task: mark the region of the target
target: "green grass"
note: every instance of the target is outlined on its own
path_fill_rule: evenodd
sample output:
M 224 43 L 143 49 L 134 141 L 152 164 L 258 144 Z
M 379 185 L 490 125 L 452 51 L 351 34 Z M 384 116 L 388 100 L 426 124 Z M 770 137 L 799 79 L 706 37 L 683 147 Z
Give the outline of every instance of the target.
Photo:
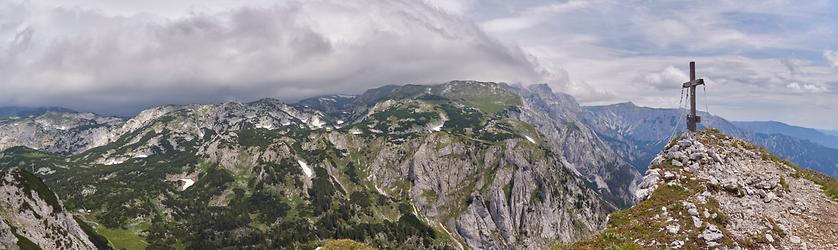
M 821 186 L 822 191 L 830 198 L 834 201 L 838 202 L 838 181 L 831 177 L 819 172 L 811 170 L 804 170 L 798 169 L 794 176 L 805 178 Z
M 81 228 L 88 236 L 90 241 L 99 249 L 111 249 L 108 239 L 104 236 L 95 231 L 92 227 L 83 220 L 78 218 L 74 217 L 75 221 L 79 224 Z
M 476 108 L 483 112 L 491 115 L 502 111 L 511 106 L 520 106 L 523 102 L 520 96 L 510 91 L 503 84 L 493 83 L 477 83 L 454 82 L 440 86 L 450 87 L 451 91 L 445 94 L 449 99 L 460 101 Z
M 422 196 L 431 202 L 436 202 L 438 198 L 438 194 L 433 190 L 429 189 L 430 190 L 425 190 L 422 194 Z
M 338 240 L 329 240 L 325 242 L 321 249 L 326 250 L 372 250 L 375 249 L 363 243 L 358 242 L 351 240 L 342 239 Z
M 103 226 L 99 226 L 96 230 L 99 234 L 107 238 L 116 249 L 125 249 L 129 250 L 140 249 L 145 249 L 149 245 L 144 238 L 137 233 L 137 231 L 130 229 L 113 229 L 107 228 Z

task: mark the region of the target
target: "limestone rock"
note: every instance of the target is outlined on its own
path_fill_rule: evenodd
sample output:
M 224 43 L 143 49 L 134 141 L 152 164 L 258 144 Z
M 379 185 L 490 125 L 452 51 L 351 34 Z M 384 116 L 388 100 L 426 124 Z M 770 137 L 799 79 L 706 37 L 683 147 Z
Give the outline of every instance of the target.
M 18 240 L 13 233 L 18 235 L 45 249 L 96 249 L 88 236 L 68 212 L 64 210 L 63 203 L 42 183 L 32 174 L 19 169 L 13 169 L 0 172 L 0 199 L 5 204 L 16 208 L 10 212 L 4 213 L 0 221 L 0 246 L 15 247 Z
M 706 241 L 710 242 L 713 241 L 717 241 L 723 238 L 723 235 L 721 231 L 715 225 L 711 224 L 709 224 L 699 237 L 700 237 Z

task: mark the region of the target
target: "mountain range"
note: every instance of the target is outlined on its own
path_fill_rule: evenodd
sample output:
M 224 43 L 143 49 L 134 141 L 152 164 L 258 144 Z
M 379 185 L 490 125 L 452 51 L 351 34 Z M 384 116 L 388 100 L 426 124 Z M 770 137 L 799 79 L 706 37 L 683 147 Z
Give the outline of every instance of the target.
M 11 106 L 7 107 L 0 107 L 0 119 L 35 116 L 41 115 L 45 113 L 50 112 L 70 113 L 75 111 L 70 109 L 55 107 L 20 107 Z
M 110 247 L 135 249 L 314 248 L 340 238 L 383 249 L 515 248 L 534 249 L 585 239 L 607 227 L 610 212 L 635 205 L 635 193 L 650 162 L 683 128 L 679 110 L 644 108 L 629 103 L 594 107 L 580 106 L 572 96 L 555 92 L 546 85 L 513 86 L 499 82 L 454 81 L 435 85 L 388 85 L 356 95 L 317 96 L 290 105 L 272 98 L 246 103 L 168 105 L 145 110 L 128 119 L 67 110 L 19 111 L 0 120 L 0 168 L 33 173 L 52 190 L 92 238 L 105 238 Z M 753 133 L 718 117 L 703 113 L 705 125 L 751 141 L 802 166 L 837 175 L 834 150 L 790 135 Z
M 621 103 L 612 105 L 584 107 L 585 111 L 583 122 L 587 124 L 601 136 L 616 151 L 640 171 L 645 171 L 647 165 L 664 146 L 681 131 L 685 130 L 686 126 L 685 121 L 681 120 L 685 111 L 677 109 L 651 108 L 638 106 L 631 103 Z M 780 156 L 804 168 L 816 170 L 825 173 L 834 177 L 838 177 L 838 149 L 832 148 L 810 141 L 809 137 L 805 137 L 806 133 L 794 133 L 789 131 L 807 131 L 813 133 L 819 133 L 815 130 L 789 126 L 777 126 L 785 129 L 771 130 L 761 129 L 756 124 L 779 124 L 775 122 L 743 123 L 731 122 L 723 118 L 702 112 L 698 114 L 703 118 L 698 127 L 707 127 L 716 128 L 727 134 L 744 139 Z M 821 141 L 827 142 L 828 138 Z
M 780 134 L 809 141 L 829 148 L 838 149 L 838 136 L 822 131 L 814 129 L 790 125 L 784 123 L 773 121 L 752 121 L 748 122 L 733 122 L 734 126 L 757 133 L 766 134 Z
M 818 130 L 822 133 L 829 135 L 838 137 L 838 130 L 825 130 L 821 129 L 823 130 Z

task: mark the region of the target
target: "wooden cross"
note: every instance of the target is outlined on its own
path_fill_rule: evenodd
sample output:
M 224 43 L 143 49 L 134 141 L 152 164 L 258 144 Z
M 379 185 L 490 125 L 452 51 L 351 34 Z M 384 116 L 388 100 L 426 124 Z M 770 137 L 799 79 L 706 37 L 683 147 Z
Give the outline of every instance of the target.
M 695 62 L 690 62 L 690 81 L 682 84 L 683 88 L 689 88 L 688 94 L 690 98 L 690 114 L 687 118 L 688 124 L 688 131 L 695 132 L 697 127 L 697 123 L 700 123 L 701 121 L 700 117 L 696 115 L 696 87 L 700 85 L 704 85 L 704 79 L 696 79 L 695 66 Z

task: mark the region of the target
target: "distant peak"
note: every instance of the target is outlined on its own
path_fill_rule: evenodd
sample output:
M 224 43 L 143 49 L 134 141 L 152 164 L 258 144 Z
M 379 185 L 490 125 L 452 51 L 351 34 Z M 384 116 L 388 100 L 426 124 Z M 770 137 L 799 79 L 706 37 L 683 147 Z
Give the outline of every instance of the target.
M 553 89 L 547 84 L 545 83 L 541 83 L 543 84 L 535 84 L 528 86 L 528 89 L 531 91 L 535 92 L 554 93 Z
M 612 104 L 615 106 L 624 107 L 637 107 L 637 105 L 632 102 L 623 102 L 621 103 Z
M 478 81 L 474 80 L 454 80 L 443 84 L 441 85 L 460 85 L 473 86 L 492 87 L 503 86 L 507 86 L 507 83 L 497 82 Z

